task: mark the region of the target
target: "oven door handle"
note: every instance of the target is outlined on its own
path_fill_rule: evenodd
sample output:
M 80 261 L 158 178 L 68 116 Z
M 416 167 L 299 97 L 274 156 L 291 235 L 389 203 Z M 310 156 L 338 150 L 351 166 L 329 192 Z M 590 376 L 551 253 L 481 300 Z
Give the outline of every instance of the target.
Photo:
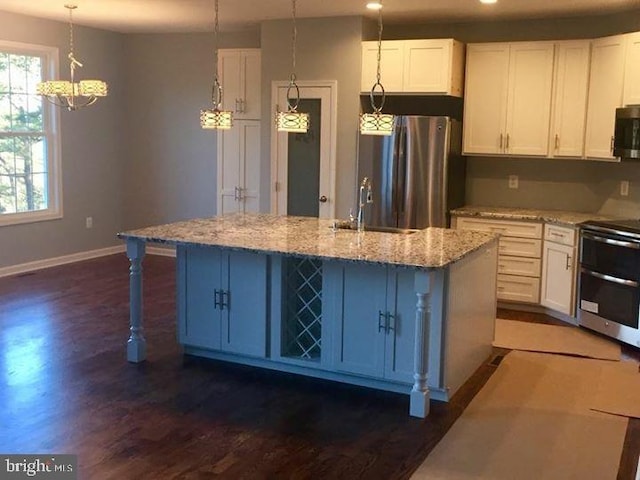
M 606 281 L 636 288 L 640 287 L 639 283 L 635 281 L 622 279 L 608 275 L 588 270 L 589 269 L 581 268 L 581 272 L 589 275 Z
M 636 249 L 640 249 L 640 243 L 623 241 L 599 236 L 588 233 L 583 231 L 582 236 L 587 239 L 602 243 L 609 244 L 622 247 Z

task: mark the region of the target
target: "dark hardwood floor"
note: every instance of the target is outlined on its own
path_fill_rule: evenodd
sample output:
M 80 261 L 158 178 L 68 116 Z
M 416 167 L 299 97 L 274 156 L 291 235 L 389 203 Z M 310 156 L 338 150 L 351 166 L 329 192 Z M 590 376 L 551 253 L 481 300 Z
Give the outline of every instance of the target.
M 77 453 L 81 479 L 197 479 L 208 478 L 243 479 L 408 479 L 495 370 L 489 363 L 481 367 L 450 403 L 433 402 L 430 416 L 424 420 L 408 417 L 408 397 L 257 369 L 183 357 L 175 335 L 175 260 L 147 255 L 144 264 L 145 327 L 149 353 L 147 362 L 136 365 L 125 361 L 125 344 L 128 333 L 128 260 L 121 254 L 0 280 L 0 453 Z M 640 422 L 630 421 L 618 479 L 633 479 L 640 449 Z M 551 317 L 501 310 L 500 317 L 554 323 Z

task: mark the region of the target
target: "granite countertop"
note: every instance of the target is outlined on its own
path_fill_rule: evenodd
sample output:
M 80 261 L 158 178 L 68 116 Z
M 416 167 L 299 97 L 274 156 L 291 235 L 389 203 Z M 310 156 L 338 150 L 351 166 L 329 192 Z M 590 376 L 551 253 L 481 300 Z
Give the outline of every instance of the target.
M 519 220 L 542 221 L 548 223 L 562 224 L 570 226 L 575 226 L 580 223 L 590 220 L 612 220 L 617 218 L 616 217 L 591 213 L 564 211 L 560 210 L 548 210 L 502 207 L 465 206 L 453 210 L 450 212 L 452 216 L 470 216 L 508 220 Z
M 143 241 L 174 245 L 190 245 L 217 246 L 240 250 L 298 256 L 420 268 L 442 268 L 497 240 L 498 236 L 490 233 L 433 228 L 424 229 L 411 234 L 384 233 L 368 231 L 360 233 L 350 230 L 332 229 L 330 220 L 302 217 L 261 214 L 232 214 L 217 217 L 197 219 L 150 227 L 119 233 L 118 237 L 124 239 L 139 239 Z

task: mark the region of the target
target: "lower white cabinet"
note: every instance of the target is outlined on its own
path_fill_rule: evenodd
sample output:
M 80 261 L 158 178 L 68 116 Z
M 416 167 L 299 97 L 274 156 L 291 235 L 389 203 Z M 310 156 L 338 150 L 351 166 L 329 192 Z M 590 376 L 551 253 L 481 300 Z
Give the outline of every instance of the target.
M 537 304 L 540 300 L 540 274 L 541 266 L 542 222 L 532 222 L 479 218 L 457 217 L 454 226 L 458 229 L 486 231 L 500 234 L 498 266 L 497 291 L 497 299 L 512 302 Z
M 323 302 L 331 303 L 325 313 L 332 316 L 333 334 L 333 363 L 337 371 L 409 383 L 413 382 L 416 295 L 414 291 L 414 272 L 387 267 L 364 265 L 326 263 L 324 273 L 332 279 L 327 283 L 332 286 L 331 292 L 324 292 Z
M 178 338 L 183 345 L 261 357 L 266 356 L 267 280 L 267 255 L 227 250 L 210 247 L 179 247 L 177 251 L 178 261 L 179 288 L 178 293 Z
M 575 230 L 554 226 L 547 225 L 545 229 L 545 240 L 543 250 L 543 259 L 541 297 L 540 301 L 542 305 L 570 316 L 574 316 L 575 309 L 576 250 L 575 241 L 576 237 Z M 562 230 L 567 232 L 564 236 Z

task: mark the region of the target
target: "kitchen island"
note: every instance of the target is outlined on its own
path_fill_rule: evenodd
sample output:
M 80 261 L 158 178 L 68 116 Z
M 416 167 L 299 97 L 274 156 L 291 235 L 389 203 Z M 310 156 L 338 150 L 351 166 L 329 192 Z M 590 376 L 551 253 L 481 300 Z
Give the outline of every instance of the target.
M 408 234 L 333 229 L 329 220 L 261 214 L 237 214 L 192 220 L 120 233 L 119 237 L 125 240 L 130 264 L 130 335 L 127 345 L 127 359 L 137 363 L 147 358 L 142 323 L 142 262 L 147 242 L 176 245 L 177 267 L 177 336 L 186 354 L 239 363 L 409 394 L 411 416 L 426 417 L 430 398 L 447 401 L 464 382 L 490 355 L 493 337 L 496 302 L 497 236 L 488 233 L 431 228 Z

